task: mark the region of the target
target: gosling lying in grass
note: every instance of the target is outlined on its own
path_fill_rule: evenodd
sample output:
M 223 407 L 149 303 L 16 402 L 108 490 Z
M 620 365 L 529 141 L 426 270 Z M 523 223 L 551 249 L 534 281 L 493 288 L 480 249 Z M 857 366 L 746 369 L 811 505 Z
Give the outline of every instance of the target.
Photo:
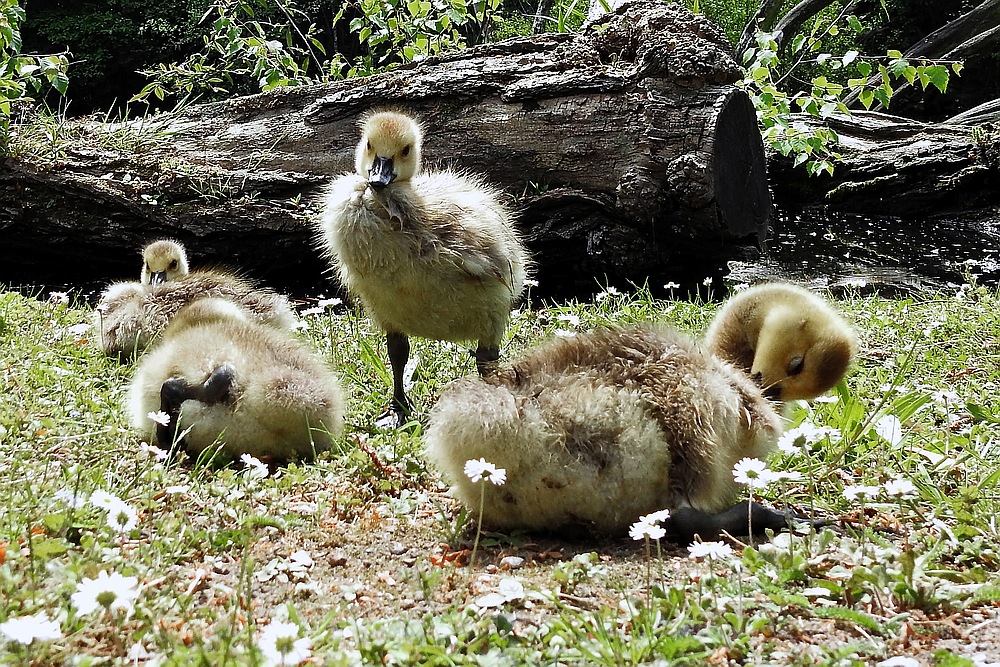
M 243 308 L 256 320 L 287 330 L 293 327 L 297 319 L 287 299 L 271 290 L 260 288 L 233 274 L 215 270 L 189 271 L 186 253 L 180 242 L 161 240 L 147 245 L 142 251 L 143 261 L 140 282 L 114 283 L 105 290 L 96 309 L 95 326 L 100 333 L 98 339 L 106 355 L 124 360 L 134 358 L 143 352 L 179 310 L 193 300 L 204 296 L 223 297 L 233 301 Z
M 216 444 L 233 457 L 247 454 L 273 462 L 312 458 L 315 454 L 328 450 L 344 428 L 344 401 L 338 380 L 331 369 L 316 354 L 290 334 L 253 321 L 249 314 L 231 301 L 218 298 L 202 298 L 180 309 L 166 328 L 159 343 L 139 362 L 125 402 L 133 425 L 165 449 L 178 448 L 195 455 Z M 168 418 L 161 424 L 149 416 L 160 411 Z

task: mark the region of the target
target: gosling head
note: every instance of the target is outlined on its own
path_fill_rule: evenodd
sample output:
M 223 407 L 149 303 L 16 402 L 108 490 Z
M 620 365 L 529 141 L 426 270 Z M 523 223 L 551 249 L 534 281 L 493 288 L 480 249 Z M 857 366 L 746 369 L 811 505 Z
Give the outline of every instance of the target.
M 815 398 L 833 387 L 845 374 L 855 353 L 856 341 L 852 330 L 837 316 L 824 309 L 781 306 L 772 309 L 764 319 L 758 338 L 750 374 L 769 398 L 784 401 Z
M 147 245 L 142 252 L 143 262 L 141 281 L 144 285 L 153 286 L 185 276 L 188 272 L 188 264 L 185 250 L 180 243 L 169 240 L 160 240 Z
M 410 117 L 399 112 L 383 111 L 366 116 L 361 123 L 362 137 L 356 151 L 356 170 L 361 176 L 366 177 L 373 188 L 381 189 L 396 181 L 407 181 L 419 172 L 422 132 L 418 123 Z

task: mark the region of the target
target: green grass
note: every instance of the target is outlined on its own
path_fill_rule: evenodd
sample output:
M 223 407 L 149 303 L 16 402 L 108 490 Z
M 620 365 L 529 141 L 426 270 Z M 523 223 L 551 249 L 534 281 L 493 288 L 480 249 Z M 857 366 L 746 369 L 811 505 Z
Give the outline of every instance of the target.
M 937 660 L 956 660 L 963 648 L 939 642 L 981 622 L 1000 596 L 996 485 L 1000 475 L 1000 297 L 994 289 L 969 287 L 955 293 L 904 301 L 850 295 L 839 304 L 860 332 L 861 355 L 846 381 L 822 401 L 791 406 L 790 421 L 836 428 L 839 434 L 814 444 L 807 456 L 776 455 L 771 468 L 802 473 L 802 479 L 764 490 L 765 501 L 831 520 L 827 528 L 741 549 L 731 559 L 694 563 L 683 549 L 651 550 L 629 540 L 572 542 L 548 536 L 483 534 L 475 568 L 453 566 L 473 540 L 465 517 L 421 455 L 421 430 L 428 410 L 448 380 L 475 372 L 473 358 L 463 346 L 414 340 L 417 363 L 411 395 L 419 410 L 414 424 L 399 432 L 377 431 L 371 423 L 386 405 L 388 392 L 383 340 L 366 318 L 351 313 L 308 316 L 302 334 L 339 370 L 350 396 L 349 427 L 339 447 L 312 464 L 289 467 L 263 480 L 243 471 L 161 463 L 140 445 L 120 406 L 132 369 L 105 359 L 88 339 L 91 310 L 0 292 L 0 621 L 45 612 L 64 636 L 23 647 L 0 636 L 0 664 L 134 664 L 125 657 L 138 644 L 162 664 L 265 665 L 259 639 L 270 621 L 286 619 L 310 640 L 314 664 L 795 664 L 864 665 L 896 655 L 944 651 Z M 515 314 L 503 354 L 512 357 L 556 332 L 651 320 L 665 321 L 695 335 L 704 330 L 717 305 L 698 301 L 657 301 L 641 290 L 559 305 L 533 303 Z M 131 614 L 77 613 L 72 597 L 79 583 L 104 571 L 138 578 L 139 592 Z M 122 535 L 108 526 L 107 513 L 88 504 L 76 509 L 54 495 L 63 490 L 86 498 L 97 489 L 112 493 L 138 512 L 136 526 Z M 917 493 L 911 498 L 846 499 L 845 486 L 883 485 L 899 477 L 913 482 Z M 505 578 L 517 579 L 524 592 L 487 603 Z M 899 421 L 901 438 L 884 438 L 874 426 Z M 508 569 L 505 556 L 524 558 L 525 564 Z

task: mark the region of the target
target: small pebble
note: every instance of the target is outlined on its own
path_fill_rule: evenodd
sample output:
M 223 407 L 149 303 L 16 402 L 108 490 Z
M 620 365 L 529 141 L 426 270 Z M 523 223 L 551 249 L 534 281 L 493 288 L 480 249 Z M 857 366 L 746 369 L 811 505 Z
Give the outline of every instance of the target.
M 346 565 L 348 561 L 347 556 L 341 551 L 337 550 L 332 553 L 329 557 L 329 563 L 331 567 L 342 567 Z
M 512 570 L 520 568 L 524 562 L 523 558 L 516 556 L 506 556 L 500 562 L 501 569 Z
M 389 545 L 389 552 L 393 555 L 402 555 L 406 553 L 409 549 L 407 546 L 399 542 L 395 542 Z

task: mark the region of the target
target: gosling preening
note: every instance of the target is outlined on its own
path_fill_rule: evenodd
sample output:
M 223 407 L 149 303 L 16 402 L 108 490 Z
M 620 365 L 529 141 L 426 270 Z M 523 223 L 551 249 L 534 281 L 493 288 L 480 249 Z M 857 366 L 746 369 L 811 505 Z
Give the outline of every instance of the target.
M 333 371 L 315 353 L 289 333 L 253 321 L 249 314 L 230 300 L 203 297 L 182 308 L 164 329 L 160 342 L 140 360 L 128 392 L 127 408 L 134 426 L 156 440 L 162 449 L 181 448 L 194 455 L 218 443 L 233 457 L 246 453 L 272 462 L 311 458 L 314 454 L 328 450 L 343 428 L 345 403 L 338 380 Z M 156 412 L 165 413 L 169 419 L 164 423 L 155 422 L 149 415 Z
M 548 341 L 493 377 L 460 379 L 448 386 L 431 412 L 425 443 L 427 456 L 444 474 L 457 498 L 477 511 L 484 485 L 483 523 L 495 528 L 552 531 L 571 529 L 614 535 L 623 533 L 642 515 L 669 507 L 668 535 L 680 542 L 696 534 L 710 540 L 724 530 L 738 536 L 748 534 L 748 510 L 753 509 L 752 530 L 784 528 L 788 515 L 757 505 L 739 504 L 726 511 L 739 494 L 732 467 L 743 457 L 765 458 L 782 432 L 782 418 L 745 373 L 705 352 L 688 337 L 665 327 L 646 325 L 622 329 L 607 329 Z M 467 460 L 483 458 L 508 471 L 503 486 L 471 482 L 462 471 Z
M 814 398 L 832 388 L 845 374 L 857 349 L 856 335 L 850 325 L 822 298 L 805 288 L 789 283 L 763 283 L 747 289 L 730 298 L 719 310 L 705 336 L 705 345 L 708 350 L 746 372 L 760 385 L 767 396 L 782 401 Z
M 145 246 L 142 252 L 143 264 L 139 282 L 124 282 L 112 284 L 105 290 L 96 309 L 95 326 L 101 334 L 98 338 L 106 355 L 124 360 L 134 357 L 144 351 L 180 308 L 195 299 L 207 296 L 228 298 L 246 310 L 255 320 L 287 330 L 294 326 L 297 319 L 289 302 L 285 297 L 271 290 L 258 287 L 246 280 L 227 272 L 216 270 L 189 270 L 186 252 L 182 244 L 171 240 L 159 240 Z
M 321 225 L 321 241 L 345 288 L 360 300 L 375 323 L 385 331 L 393 379 L 391 410 L 401 425 L 412 408 L 403 387 L 403 371 L 409 355 L 409 335 L 456 342 L 477 341 L 475 356 L 478 371 L 484 375 L 495 370 L 499 357 L 499 348 L 512 308 L 521 295 L 530 258 L 513 225 L 512 211 L 502 202 L 500 193 L 478 177 L 451 170 L 421 171 L 422 129 L 413 118 L 393 110 L 366 115 L 361 124 L 362 137 L 356 149 L 355 172 L 335 178 L 325 195 Z

